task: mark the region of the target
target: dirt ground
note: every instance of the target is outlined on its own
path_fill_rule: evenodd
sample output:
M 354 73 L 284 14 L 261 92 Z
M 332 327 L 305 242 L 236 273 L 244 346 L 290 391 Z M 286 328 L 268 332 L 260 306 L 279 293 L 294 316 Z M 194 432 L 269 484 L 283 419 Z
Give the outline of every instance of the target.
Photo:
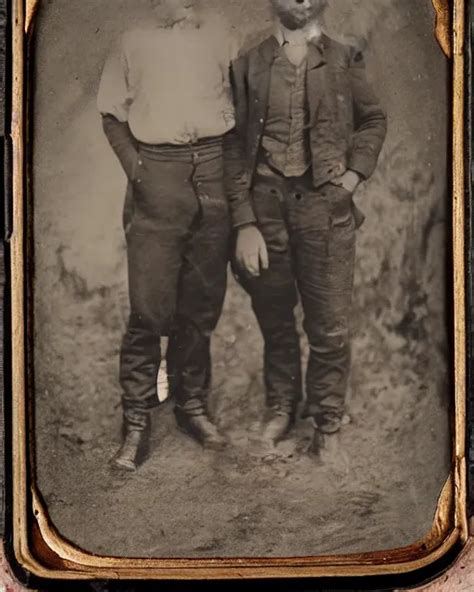
M 38 37 L 34 175 L 35 225 L 35 385 L 38 482 L 53 522 L 64 537 L 88 551 L 106 555 L 153 557 L 294 556 L 372 551 L 409 545 L 429 532 L 438 497 L 449 472 L 449 400 L 445 301 L 446 180 L 446 64 L 431 34 L 432 14 L 429 1 L 414 4 L 411 0 L 333 1 L 328 20 L 338 33 L 361 33 L 371 41 L 366 60 L 389 115 L 389 133 L 376 175 L 358 191 L 357 202 L 368 218 L 359 233 L 354 299 L 354 357 L 348 411 L 350 422 L 344 427 L 343 442 L 350 461 L 349 473 L 343 477 L 319 466 L 305 453 L 311 437 L 311 424 L 299 420 L 295 432 L 275 450 L 265 450 L 255 440 L 264 407 L 262 379 L 262 343 L 246 296 L 230 276 L 225 310 L 213 340 L 214 380 L 210 406 L 215 419 L 234 445 L 225 453 L 208 453 L 177 430 L 169 402 L 154 415 L 153 455 L 137 474 L 122 479 L 110 472 L 108 462 L 118 443 L 120 424 L 120 391 L 117 378 L 119 345 L 127 316 L 125 249 L 120 225 L 125 181 L 102 134 L 94 102 L 100 68 L 112 40 L 141 3 L 55 0 L 45 4 Z M 268 18 L 264 1 L 247 4 L 229 0 L 226 10 L 246 30 L 263 26 Z M 75 34 L 67 25 L 71 20 L 77 25 Z
M 57 376 L 46 396 L 54 396 L 58 387 L 73 389 L 76 397 L 75 410 L 48 416 L 47 437 L 40 431 L 44 456 L 41 463 L 41 488 L 54 522 L 64 536 L 89 552 L 150 557 L 276 556 L 358 552 L 405 546 L 426 535 L 431 526 L 436 501 L 447 475 L 449 458 L 446 409 L 436 397 L 429 396 L 432 385 L 401 356 L 384 365 L 391 355 L 381 339 L 375 348 L 381 361 L 368 364 L 364 351 L 357 352 L 358 366 L 353 381 L 354 394 L 350 404 L 351 423 L 344 428 L 343 443 L 351 464 L 346 477 L 319 466 L 305 453 L 313 431 L 309 423 L 300 421 L 293 435 L 273 450 L 264 449 L 256 440 L 264 406 L 260 364 L 261 344 L 255 337 L 252 317 L 243 292 L 231 281 L 226 310 L 214 341 L 216 364 L 211 408 L 218 424 L 234 445 L 224 454 L 204 451 L 175 427 L 171 401 L 154 412 L 153 455 L 135 476 L 119 477 L 107 465 L 119 441 L 120 416 L 116 378 L 118 331 L 115 340 L 110 338 L 110 331 L 101 330 L 103 317 L 93 335 L 82 327 L 75 313 L 68 329 L 74 337 L 59 355 L 76 361 L 66 385 L 64 376 Z M 91 402 L 74 386 L 85 380 L 108 386 Z M 83 352 L 101 351 L 92 368 Z M 253 375 L 242 371 L 249 359 L 257 361 Z M 115 392 L 115 405 L 108 405 L 111 393 Z

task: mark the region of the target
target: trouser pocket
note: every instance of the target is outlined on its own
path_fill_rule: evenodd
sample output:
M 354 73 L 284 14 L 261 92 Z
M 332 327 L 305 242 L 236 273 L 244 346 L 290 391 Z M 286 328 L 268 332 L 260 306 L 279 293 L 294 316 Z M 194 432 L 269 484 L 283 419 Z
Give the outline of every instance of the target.
M 354 222 L 353 209 L 353 194 L 341 186 L 329 183 L 325 187 L 325 192 L 328 203 L 328 207 L 330 218 L 330 224 L 333 228 L 350 226 Z

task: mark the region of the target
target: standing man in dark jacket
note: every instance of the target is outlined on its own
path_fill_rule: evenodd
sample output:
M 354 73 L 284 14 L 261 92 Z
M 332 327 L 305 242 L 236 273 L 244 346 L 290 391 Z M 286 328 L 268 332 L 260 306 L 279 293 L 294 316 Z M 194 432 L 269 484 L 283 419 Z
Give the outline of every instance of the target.
M 265 341 L 264 366 L 268 412 L 264 436 L 275 443 L 285 436 L 295 420 L 296 409 L 302 393 L 300 348 L 294 314 L 299 292 L 305 316 L 304 325 L 311 349 L 306 378 L 306 399 L 303 416 L 313 418 L 315 431 L 312 449 L 324 460 L 339 460 L 339 433 L 344 412 L 350 365 L 350 325 L 355 249 L 355 231 L 364 218 L 351 199 L 357 186 L 373 174 L 386 133 L 386 117 L 366 79 L 363 55 L 356 49 L 334 41 L 321 31 L 320 20 L 327 4 L 326 0 L 272 0 L 276 21 L 274 34 L 232 64 L 232 78 L 237 125 L 228 138 L 226 156 L 228 195 L 236 235 L 236 262 L 241 281 L 249 295 Z
M 226 287 L 226 270 L 229 258 L 230 224 L 223 183 L 223 137 L 235 124 L 229 77 L 229 64 L 235 54 L 231 38 L 222 23 L 204 18 L 193 0 L 149 0 L 155 15 L 144 26 L 127 31 L 122 37 L 119 51 L 107 61 L 101 79 L 98 101 L 105 133 L 128 178 L 128 189 L 124 218 L 127 245 L 130 304 L 130 319 L 121 349 L 120 372 L 124 421 L 123 443 L 112 462 L 121 469 L 135 470 L 148 445 L 151 409 L 159 404 L 157 380 L 161 357 L 160 337 L 169 334 L 172 326 L 174 362 L 177 373 L 174 388 L 177 398 L 175 413 L 179 426 L 206 447 L 220 450 L 226 443 L 209 417 L 207 401 L 210 370 L 210 339 L 221 313 Z

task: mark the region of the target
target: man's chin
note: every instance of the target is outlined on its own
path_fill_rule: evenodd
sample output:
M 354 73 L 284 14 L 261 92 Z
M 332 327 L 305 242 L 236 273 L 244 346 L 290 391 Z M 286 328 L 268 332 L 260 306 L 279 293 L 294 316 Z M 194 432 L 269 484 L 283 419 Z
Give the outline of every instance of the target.
M 290 30 L 296 30 L 304 28 L 310 21 L 310 19 L 303 17 L 299 18 L 291 15 L 279 15 L 280 21 L 284 27 Z

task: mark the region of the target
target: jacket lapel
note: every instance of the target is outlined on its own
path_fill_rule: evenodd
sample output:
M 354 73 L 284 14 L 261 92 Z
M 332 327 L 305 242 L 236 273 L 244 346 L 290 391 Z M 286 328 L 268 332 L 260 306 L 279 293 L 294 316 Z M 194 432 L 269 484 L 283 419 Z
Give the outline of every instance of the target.
M 267 110 L 271 75 L 271 69 L 278 47 L 278 41 L 272 36 L 267 39 L 261 44 L 250 65 L 249 80 L 252 95 L 251 99 L 255 103 L 250 107 L 255 109 L 256 116 L 260 118 L 264 117 Z
M 308 50 L 307 73 L 307 86 L 308 100 L 310 111 L 310 127 L 314 125 L 316 116 L 320 102 L 326 87 L 326 65 L 324 47 L 324 43 L 321 38 L 320 40 L 309 42 Z
M 264 120 L 268 105 L 271 74 L 271 68 L 276 56 L 279 45 L 275 37 L 271 36 L 261 44 L 258 51 L 254 54 L 254 58 L 249 65 L 249 82 L 251 94 L 249 98 L 251 102 L 250 110 L 254 115 L 254 121 Z M 325 42 L 323 37 L 309 43 L 307 66 L 307 89 L 310 112 L 310 126 L 314 126 L 319 105 L 326 88 L 326 75 Z

